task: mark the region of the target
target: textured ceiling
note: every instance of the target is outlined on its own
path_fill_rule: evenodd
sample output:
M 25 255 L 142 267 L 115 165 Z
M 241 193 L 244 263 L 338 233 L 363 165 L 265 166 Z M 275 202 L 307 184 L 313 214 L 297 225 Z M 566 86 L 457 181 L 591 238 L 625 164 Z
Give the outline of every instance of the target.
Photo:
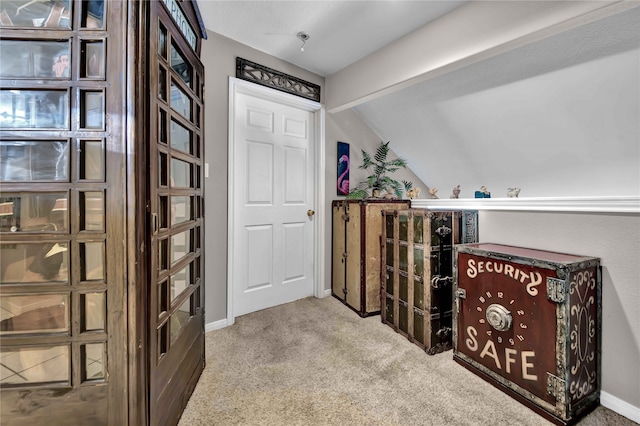
M 199 0 L 198 5 L 207 29 L 323 76 L 330 75 L 412 31 L 460 6 L 468 1 L 407 1 L 397 0 L 375 1 L 240 1 Z M 301 31 L 307 32 L 310 36 L 303 53 L 300 49 L 302 43 L 295 35 Z

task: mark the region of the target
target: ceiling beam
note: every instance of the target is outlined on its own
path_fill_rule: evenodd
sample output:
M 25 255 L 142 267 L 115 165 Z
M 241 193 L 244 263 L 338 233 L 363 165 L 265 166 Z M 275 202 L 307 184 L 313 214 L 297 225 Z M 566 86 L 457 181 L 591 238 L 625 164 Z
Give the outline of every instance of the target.
M 640 6 L 640 1 L 634 0 L 614 1 L 472 1 L 409 34 L 326 78 L 326 104 L 328 113 L 338 112 L 376 98 L 545 38 L 612 15 Z

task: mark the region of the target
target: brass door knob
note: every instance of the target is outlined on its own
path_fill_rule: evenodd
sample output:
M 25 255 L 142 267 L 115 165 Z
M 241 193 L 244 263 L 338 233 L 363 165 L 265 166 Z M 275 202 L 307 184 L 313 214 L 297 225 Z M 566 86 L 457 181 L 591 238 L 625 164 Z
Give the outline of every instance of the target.
M 310 217 L 314 215 L 315 213 L 315 211 L 313 210 L 308 210 L 307 213 L 308 216 Z

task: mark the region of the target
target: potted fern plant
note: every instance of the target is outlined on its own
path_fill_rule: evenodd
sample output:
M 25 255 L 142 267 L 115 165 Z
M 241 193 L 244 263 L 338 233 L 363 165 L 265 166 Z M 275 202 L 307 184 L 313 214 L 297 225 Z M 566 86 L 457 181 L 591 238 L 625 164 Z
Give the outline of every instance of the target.
M 369 171 L 369 176 L 363 181 L 351 189 L 346 198 L 351 199 L 380 198 L 402 198 L 403 192 L 412 188 L 412 182 L 406 181 L 399 182 L 388 175 L 397 171 L 401 168 L 406 168 L 407 164 L 406 160 L 402 158 L 396 158 L 391 160 L 387 160 L 390 149 L 389 142 L 381 142 L 373 156 L 362 149 L 363 162 L 359 168 Z

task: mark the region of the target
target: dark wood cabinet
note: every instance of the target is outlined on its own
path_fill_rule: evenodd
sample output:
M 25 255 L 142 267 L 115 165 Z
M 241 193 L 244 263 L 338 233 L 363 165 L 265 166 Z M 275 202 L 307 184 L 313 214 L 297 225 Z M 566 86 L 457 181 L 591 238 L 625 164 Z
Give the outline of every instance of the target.
M 72 0 L 50 1 L 4 0 L 0 4 L 0 264 L 0 333 L 2 357 L 0 423 L 9 425 L 74 424 L 110 425 L 175 424 L 204 364 L 202 243 L 203 99 L 204 71 L 199 59 L 202 31 L 193 2 L 173 0 L 144 2 L 134 1 Z

